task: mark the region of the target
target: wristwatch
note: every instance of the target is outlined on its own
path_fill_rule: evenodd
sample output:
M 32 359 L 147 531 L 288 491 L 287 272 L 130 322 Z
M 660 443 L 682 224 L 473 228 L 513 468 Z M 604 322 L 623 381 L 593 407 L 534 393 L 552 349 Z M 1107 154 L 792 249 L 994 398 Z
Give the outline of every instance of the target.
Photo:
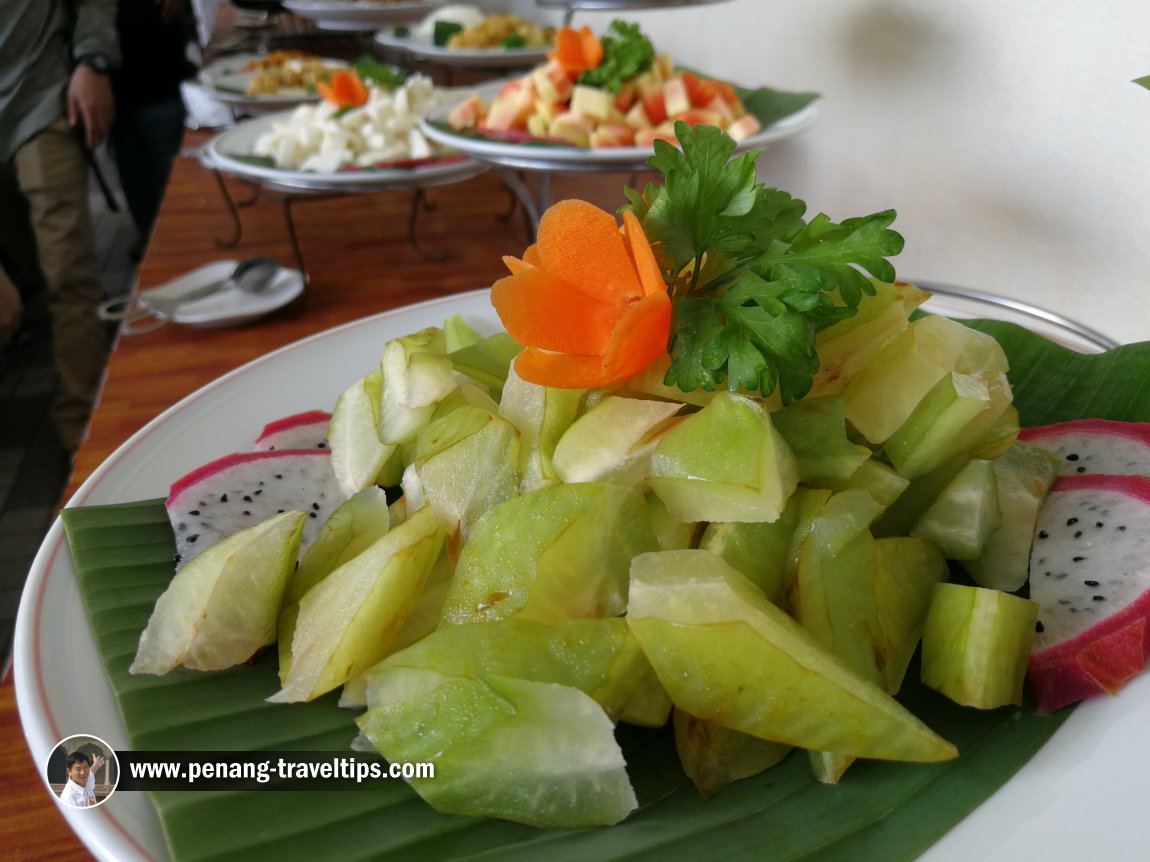
M 110 64 L 107 56 L 101 53 L 88 53 L 77 57 L 77 65 L 82 65 L 86 66 L 93 71 L 100 74 L 108 74 L 110 71 Z

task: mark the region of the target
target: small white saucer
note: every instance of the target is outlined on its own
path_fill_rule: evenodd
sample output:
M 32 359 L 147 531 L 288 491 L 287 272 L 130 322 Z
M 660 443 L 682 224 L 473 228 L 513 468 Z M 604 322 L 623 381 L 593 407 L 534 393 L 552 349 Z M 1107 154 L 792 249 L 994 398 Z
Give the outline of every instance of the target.
M 204 328 L 219 328 L 243 324 L 283 307 L 298 297 L 304 291 L 304 279 L 299 270 L 284 268 L 277 273 L 270 288 L 257 295 L 234 289 L 229 289 L 181 305 L 171 317 L 170 321 L 183 325 Z M 220 260 L 202 266 L 176 279 L 139 294 L 136 299 L 140 305 L 149 310 L 149 299 L 168 299 L 225 279 L 232 273 L 239 261 L 233 260 Z

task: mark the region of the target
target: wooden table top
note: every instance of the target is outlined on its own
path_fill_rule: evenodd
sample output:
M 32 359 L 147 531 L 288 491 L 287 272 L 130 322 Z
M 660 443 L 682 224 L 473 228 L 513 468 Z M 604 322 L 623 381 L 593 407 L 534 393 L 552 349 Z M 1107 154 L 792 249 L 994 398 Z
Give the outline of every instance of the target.
M 423 249 L 447 255 L 444 260 L 429 260 L 408 242 L 406 233 L 413 192 L 393 192 L 300 201 L 293 206 L 298 234 L 311 279 L 303 297 L 257 322 L 229 329 L 203 330 L 170 324 L 148 334 L 120 337 L 109 362 L 106 382 L 86 441 L 79 450 L 64 502 L 128 437 L 169 406 L 228 371 L 290 342 L 360 317 L 426 299 L 487 286 L 506 272 L 500 260 L 504 254 L 521 254 L 529 239 L 521 209 L 507 219 L 511 196 L 493 172 L 453 185 L 430 189 L 426 194 L 434 209 L 421 213 L 416 228 Z M 139 269 L 139 289 L 150 289 L 211 261 L 265 253 L 291 266 L 292 257 L 280 198 L 266 191 L 241 211 L 242 235 L 237 248 L 221 248 L 216 240 L 230 236 L 233 227 L 213 175 L 192 158 L 178 159 L 150 247 Z M 10 671 L 0 686 L 0 857 L 24 860 L 88 860 L 92 858 L 60 814 L 24 741 Z M 556 176 L 554 197 L 581 197 L 613 211 L 623 201 L 622 188 L 634 180 L 627 174 Z M 239 200 L 250 196 L 251 188 L 231 179 L 227 185 Z M 187 145 L 203 144 L 206 133 L 188 132 Z

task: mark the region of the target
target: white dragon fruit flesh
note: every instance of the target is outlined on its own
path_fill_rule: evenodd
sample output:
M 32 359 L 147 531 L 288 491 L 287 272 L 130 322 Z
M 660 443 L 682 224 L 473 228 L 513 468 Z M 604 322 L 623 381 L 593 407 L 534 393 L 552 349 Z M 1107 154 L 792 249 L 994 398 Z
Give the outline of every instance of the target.
M 1020 440 L 1048 450 L 1062 458 L 1061 475 L 1103 474 L 1108 475 L 1150 475 L 1150 422 L 1128 422 L 1098 419 L 1084 419 L 1022 429 L 1019 434 Z
M 1040 605 L 1039 619 L 1028 665 L 1028 677 L 1038 713 L 1050 713 L 1065 705 L 1103 693 L 1113 693 L 1144 668 L 1150 644 L 1150 478 L 1143 476 L 1072 475 L 1057 478 L 1040 512 L 1030 564 L 1030 598 Z
M 175 535 L 177 571 L 191 558 L 227 536 L 288 510 L 307 509 L 308 516 L 304 526 L 300 554 L 306 550 L 330 514 L 346 497 L 340 489 L 331 465 L 330 449 L 313 448 L 250 452 L 228 455 L 200 467 L 173 483 L 165 507 Z
M 331 414 L 321 410 L 312 410 L 285 417 L 267 424 L 253 445 L 253 450 L 266 451 L 292 449 L 328 448 L 327 435 Z

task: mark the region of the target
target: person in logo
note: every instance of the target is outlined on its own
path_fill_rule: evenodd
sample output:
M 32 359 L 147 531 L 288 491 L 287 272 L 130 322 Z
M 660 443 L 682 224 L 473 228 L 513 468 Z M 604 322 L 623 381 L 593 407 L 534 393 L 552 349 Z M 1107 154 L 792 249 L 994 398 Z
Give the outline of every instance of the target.
M 60 795 L 61 801 L 74 807 L 88 807 L 96 805 L 94 772 L 104 764 L 104 757 L 97 755 L 94 762 L 84 751 L 75 751 L 69 755 L 66 761 L 68 780 Z

